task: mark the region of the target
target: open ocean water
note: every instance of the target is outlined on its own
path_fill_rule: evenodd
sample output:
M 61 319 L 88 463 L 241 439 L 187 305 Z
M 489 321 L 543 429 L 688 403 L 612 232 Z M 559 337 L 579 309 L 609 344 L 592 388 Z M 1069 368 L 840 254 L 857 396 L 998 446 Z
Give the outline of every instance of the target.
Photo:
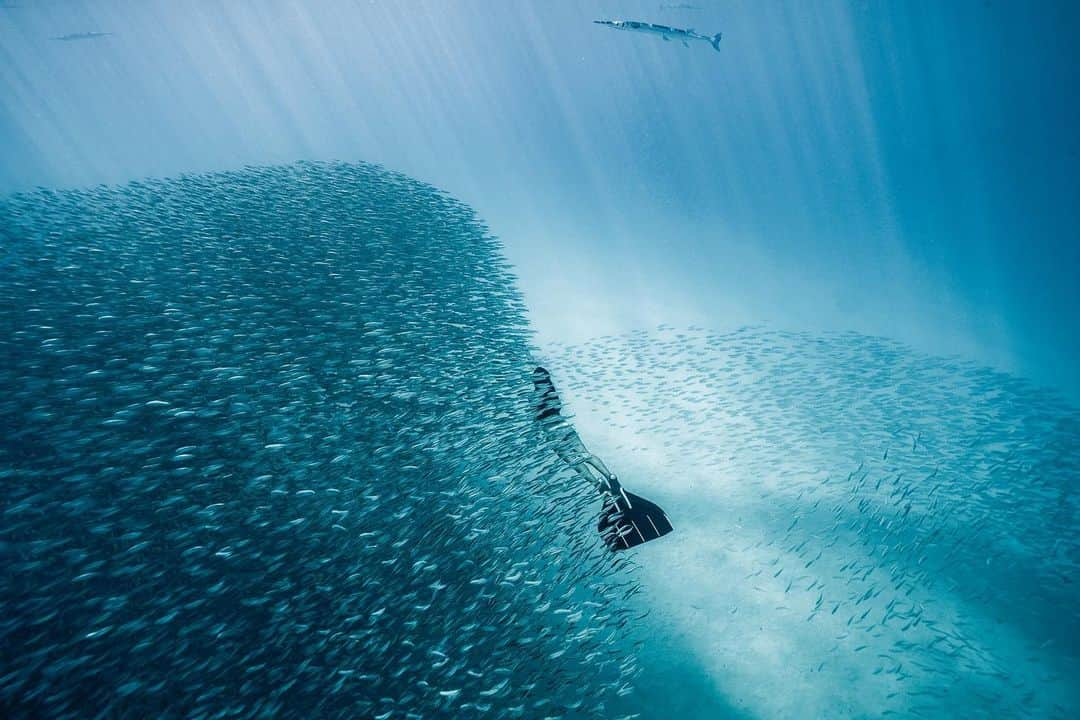
M 5 0 L 0 9 L 0 716 L 14 718 L 960 718 L 1072 719 L 1080 715 L 1080 529 L 1076 491 L 1080 470 L 1077 124 L 1077 7 L 1059 2 L 653 2 Z M 566 419 L 627 488 L 664 507 L 673 533 L 615 553 L 596 530 L 603 503 L 536 419 L 535 366 L 549 369 Z

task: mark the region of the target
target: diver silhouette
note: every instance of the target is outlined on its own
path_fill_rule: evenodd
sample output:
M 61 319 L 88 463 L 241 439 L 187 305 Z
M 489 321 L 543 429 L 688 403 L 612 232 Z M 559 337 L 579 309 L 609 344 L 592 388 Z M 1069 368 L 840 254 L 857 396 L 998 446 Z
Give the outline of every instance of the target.
M 535 395 L 535 418 L 547 438 L 552 441 L 554 452 L 583 479 L 593 485 L 604 499 L 598 529 L 607 547 L 614 551 L 624 550 L 658 538 L 671 532 L 673 528 L 666 514 L 659 506 L 624 489 L 615 474 L 597 457 L 588 450 L 574 429 L 562 414 L 562 403 L 551 379 L 550 373 L 544 367 L 537 367 L 533 372 Z

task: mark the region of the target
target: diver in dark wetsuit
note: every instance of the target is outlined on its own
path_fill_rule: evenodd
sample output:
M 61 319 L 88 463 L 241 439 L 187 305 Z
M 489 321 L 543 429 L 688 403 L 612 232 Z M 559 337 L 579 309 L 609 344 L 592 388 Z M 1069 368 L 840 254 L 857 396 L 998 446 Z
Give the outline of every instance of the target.
M 533 374 L 534 385 L 538 394 L 536 414 L 536 418 L 546 436 L 554 440 L 554 451 L 583 478 L 593 484 L 599 492 L 613 495 L 619 491 L 618 479 L 599 458 L 589 452 L 574 429 L 561 414 L 562 403 L 555 389 L 548 372 L 542 367 L 537 367 Z
M 547 370 L 538 366 L 533 372 L 535 394 L 535 418 L 545 436 L 552 441 L 554 452 L 583 479 L 592 484 L 603 497 L 604 503 L 598 528 L 607 546 L 613 550 L 623 550 L 658 538 L 670 532 L 673 528 L 664 511 L 654 504 L 623 489 L 617 478 L 598 457 L 589 452 L 574 429 L 561 413 L 562 404 Z

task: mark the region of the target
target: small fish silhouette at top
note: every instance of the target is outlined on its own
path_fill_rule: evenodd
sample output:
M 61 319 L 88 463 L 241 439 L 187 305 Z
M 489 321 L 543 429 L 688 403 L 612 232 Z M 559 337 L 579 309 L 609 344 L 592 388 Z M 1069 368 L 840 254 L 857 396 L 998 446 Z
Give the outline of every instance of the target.
M 84 32 L 82 33 L 76 33 L 53 37 L 54 40 L 69 42 L 81 40 L 93 40 L 103 38 L 114 34 L 110 32 Z

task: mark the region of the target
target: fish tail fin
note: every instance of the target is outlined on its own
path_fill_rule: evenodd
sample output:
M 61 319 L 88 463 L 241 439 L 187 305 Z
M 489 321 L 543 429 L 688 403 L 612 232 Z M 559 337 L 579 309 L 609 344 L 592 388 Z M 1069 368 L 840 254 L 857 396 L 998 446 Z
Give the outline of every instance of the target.
M 718 51 L 720 50 L 719 45 L 722 35 L 722 33 L 716 33 L 710 40 L 710 42 L 714 48 Z

